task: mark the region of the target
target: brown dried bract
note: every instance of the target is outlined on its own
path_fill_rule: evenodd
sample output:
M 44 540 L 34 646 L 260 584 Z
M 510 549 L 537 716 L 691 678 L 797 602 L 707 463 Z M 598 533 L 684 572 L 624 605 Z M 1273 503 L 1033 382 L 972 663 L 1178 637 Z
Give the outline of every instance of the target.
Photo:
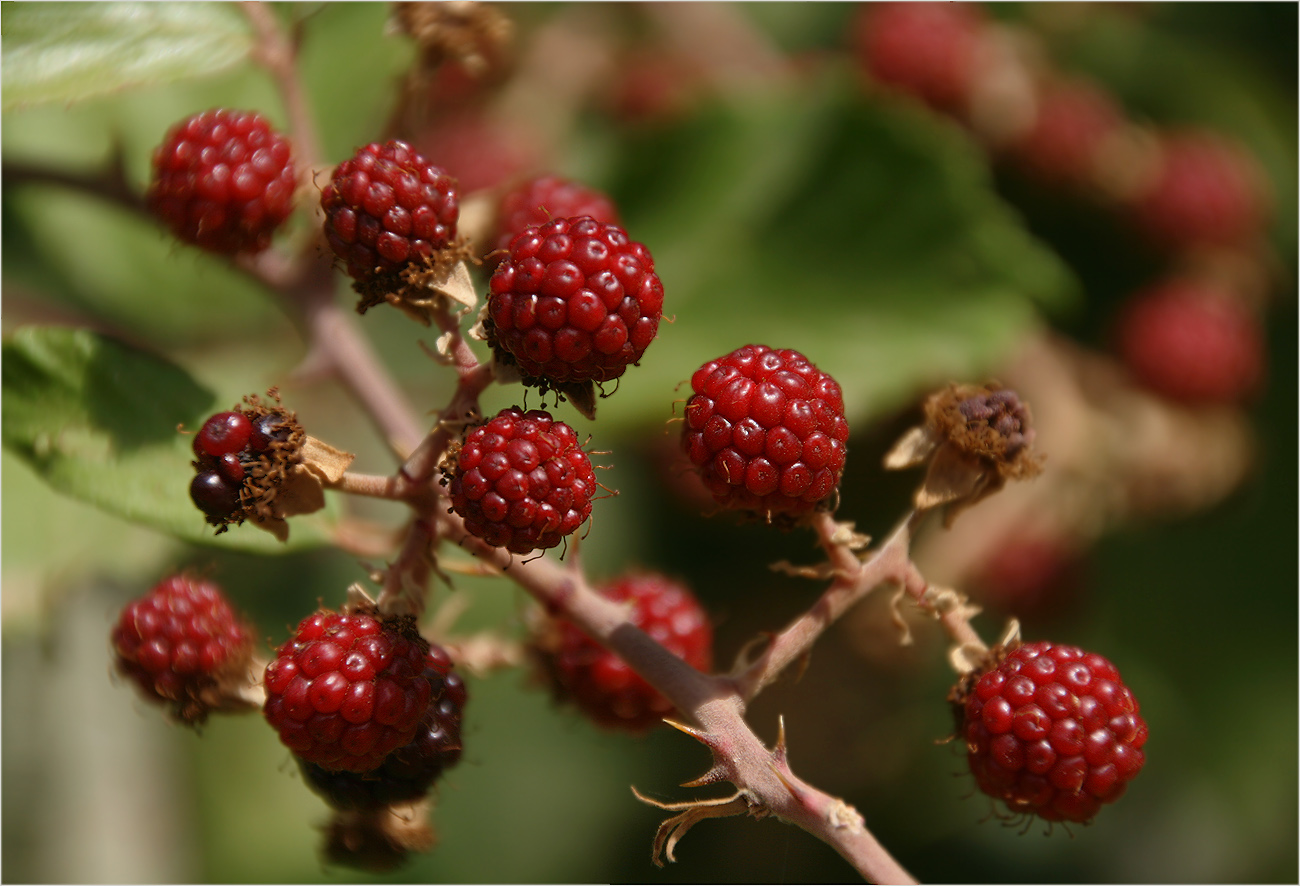
M 1031 478 L 1041 471 L 1041 458 L 1032 451 L 1034 434 L 1027 404 L 1021 403 L 1015 393 L 995 383 L 979 386 L 953 384 L 929 397 L 924 405 L 925 423 L 906 432 L 883 459 L 886 469 L 903 469 L 929 462 L 926 478 L 913 499 L 918 511 L 946 505 L 945 525 L 950 525 L 960 512 L 1001 489 L 1007 481 Z
M 465 310 L 473 309 L 477 302 L 477 296 L 465 262 L 479 263 L 467 238 L 459 237 L 452 243 L 438 250 L 426 261 L 412 263 L 399 272 L 378 274 L 367 280 L 354 282 L 353 287 L 360 297 L 356 309 L 359 315 L 380 304 L 390 304 L 424 326 L 431 325 L 433 312 L 452 309 L 453 304 Z

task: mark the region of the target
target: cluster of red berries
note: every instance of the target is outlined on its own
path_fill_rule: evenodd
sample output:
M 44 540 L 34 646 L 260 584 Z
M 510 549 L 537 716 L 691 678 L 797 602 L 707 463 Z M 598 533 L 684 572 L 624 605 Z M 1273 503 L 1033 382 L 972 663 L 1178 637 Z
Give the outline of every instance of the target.
M 367 144 L 333 170 L 329 184 L 321 192 L 320 205 L 325 214 L 325 236 L 334 254 L 344 262 L 348 275 L 362 284 L 377 280 L 396 289 L 396 276 L 410 265 L 427 263 L 455 240 L 460 209 L 457 183 L 441 168 L 432 164 L 404 141 Z
M 238 683 L 246 682 L 252 651 L 251 633 L 235 612 L 221 588 L 213 582 L 188 574 L 177 574 L 164 579 L 143 596 L 127 604 L 110 634 L 118 671 L 132 681 L 146 698 L 169 705 L 176 715 L 187 722 L 201 722 L 212 707 L 220 705 L 219 681 L 228 678 Z
M 637 733 L 651 728 L 675 712 L 673 705 L 615 654 L 607 650 L 567 619 L 555 619 L 539 629 L 533 645 L 557 693 L 602 726 Z M 598 589 L 601 596 L 627 606 L 629 621 L 688 664 L 700 671 L 708 671 L 712 660 L 712 626 L 701 604 L 687 587 L 658 574 L 634 574 L 613 581 Z
M 146 199 L 150 208 L 179 239 L 218 253 L 258 252 L 268 247 L 272 235 L 292 211 L 297 181 L 288 140 L 271 128 L 267 120 L 256 112 L 215 109 L 191 116 L 172 127 L 152 155 L 152 177 Z
M 296 755 L 299 768 L 307 785 L 337 810 L 366 810 L 410 802 L 424 796 L 445 770 L 459 762 L 462 750 L 461 731 L 464 709 L 468 696 L 464 681 L 454 669 L 452 659 L 442 647 L 430 643 L 426 657 L 423 676 L 430 686 L 430 693 L 413 739 L 387 755 L 378 766 L 365 772 L 331 769 Z
M 1032 813 L 1050 821 L 1088 822 L 1102 806 L 1119 798 L 1144 765 L 1148 730 L 1137 703 L 1109 660 L 1072 646 L 1037 641 L 1018 646 L 977 677 L 958 697 L 962 720 L 961 735 L 967 746 L 969 764 L 981 791 L 1005 803 L 1013 813 Z
M 193 464 L 197 472 L 190 485 L 190 498 L 213 525 L 223 525 L 244 508 L 242 493 L 251 468 L 266 457 L 275 445 L 289 440 L 292 426 L 284 413 L 274 410 L 260 415 L 241 411 L 230 411 L 218 413 L 208 418 L 194 438 L 192 446 L 196 459 Z
M 304 619 L 266 668 L 264 714 L 282 740 L 299 758 L 327 769 L 366 772 L 376 769 L 389 754 L 413 740 L 429 702 L 432 688 L 424 673 L 429 647 L 409 617 L 384 619 L 365 611 L 337 613 L 323 610 Z
M 686 403 L 682 444 L 719 506 L 755 512 L 770 519 L 775 515 L 801 516 L 827 500 L 838 487 L 845 463 L 849 433 L 840 385 L 796 351 L 749 344 L 704 365 L 691 376 L 693 395 Z
M 542 410 L 523 411 L 511 406 L 469 433 L 457 452 L 448 482 L 448 494 L 454 511 L 463 518 L 466 531 L 490 544 L 520 554 L 557 546 L 590 516 L 596 481 L 590 459 L 582 449 L 573 428 Z
M 614 380 L 624 374 L 627 367 L 638 362 L 656 336 L 662 312 L 664 291 L 649 251 L 618 226 L 585 216 L 558 219 L 526 228 L 514 237 L 490 281 L 485 329 L 498 358 L 515 364 L 528 383 L 546 387 Z

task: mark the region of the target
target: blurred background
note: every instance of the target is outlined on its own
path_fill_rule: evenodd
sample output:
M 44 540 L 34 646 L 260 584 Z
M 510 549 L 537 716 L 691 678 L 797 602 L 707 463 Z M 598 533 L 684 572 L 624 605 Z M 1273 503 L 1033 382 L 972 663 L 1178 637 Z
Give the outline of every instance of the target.
M 641 566 L 683 578 L 713 614 L 719 668 L 761 631 L 777 629 L 815 601 L 820 585 L 771 571 L 773 561 L 814 562 L 811 536 L 711 515 L 677 458 L 673 403 L 698 365 L 752 340 L 800 350 L 842 383 L 853 434 L 838 516 L 881 538 L 905 511 L 918 476 L 879 467 L 892 441 L 918 420 L 924 394 L 951 381 L 1004 380 L 1033 406 L 1046 472 L 987 501 L 945 531 L 929 525 L 914 553 L 929 579 L 965 590 L 986 609 L 975 624 L 991 642 L 1015 614 L 1026 638 L 1078 644 L 1112 659 L 1137 697 L 1150 729 L 1147 765 L 1125 797 L 1084 828 L 1005 828 L 969 778 L 944 697 L 953 679 L 935 626 L 908 613 L 915 644 L 902 647 L 882 589 L 821 638 L 804 672 L 766 690 L 747 719 L 768 742 L 784 715 L 793 770 L 856 807 L 885 846 L 920 880 L 974 882 L 1291 882 L 1297 878 L 1296 7 L 1290 4 L 1009 4 L 899 9 L 875 4 L 445 4 L 482 27 L 437 54 L 397 26 L 388 3 L 302 3 L 275 8 L 301 38 L 300 66 L 328 168 L 364 143 L 399 132 L 461 180 L 467 229 L 487 237 L 501 191 L 528 174 L 555 172 L 609 193 L 629 233 L 653 251 L 671 322 L 590 423 L 564 404 L 556 414 L 591 434 L 618 497 L 597 502 L 582 558 L 593 579 Z M 17 384 L 24 334 L 37 327 L 85 327 L 179 366 L 203 396 L 187 424 L 275 384 L 312 434 L 355 453 L 360 471 L 392 471 L 386 451 L 339 388 L 293 375 L 305 346 L 274 301 L 219 260 L 173 242 L 148 220 L 32 170 L 94 176 L 120 155 L 128 186 L 143 191 L 152 150 L 172 123 L 211 106 L 257 109 L 285 128 L 287 111 L 269 76 L 248 61 L 251 28 L 233 4 L 3 4 L 4 47 L 3 878 L 17 882 L 846 882 L 855 872 L 820 841 L 774 820 L 726 819 L 699 824 L 663 871 L 649 864 L 658 812 L 635 801 L 628 786 L 669 802 L 700 794 L 675 786 L 708 768 L 706 752 L 670 729 L 637 739 L 601 731 L 552 699 L 523 668 L 469 675 L 463 760 L 437 788 L 437 848 L 387 876 L 324 865 L 317 852 L 327 807 L 303 786 L 287 751 L 259 715 L 214 718 L 197 733 L 173 725 L 113 675 L 107 633 L 121 606 L 181 566 L 210 573 L 273 646 L 319 603 L 336 606 L 367 565 L 322 543 L 340 513 L 400 526 L 401 508 L 350 500 L 296 526 L 287 550 L 247 526 L 213 539 L 185 499 L 186 441 L 128 454 L 87 453 L 88 478 L 70 480 L 38 458 L 42 403 Z M 1124 325 L 1140 295 L 1169 280 L 1213 290 L 1244 319 L 1248 367 L 1226 393 L 1197 396 L 1133 361 L 1133 337 L 1170 350 L 1159 365 L 1203 367 L 1237 346 L 1195 319 L 1162 318 L 1188 334 L 1144 338 Z M 430 334 L 391 309 L 372 309 L 362 323 L 415 405 L 431 412 L 447 401 L 454 380 L 422 352 Z M 502 580 L 457 576 L 433 598 L 466 605 L 454 629 L 524 639 L 527 596 Z M 153 516 L 87 489 L 120 476 L 127 491 L 143 469 L 171 478 Z M 521 400 L 519 387 L 495 386 L 482 400 L 487 413 Z M 1217 146 L 1184 160 L 1189 135 Z

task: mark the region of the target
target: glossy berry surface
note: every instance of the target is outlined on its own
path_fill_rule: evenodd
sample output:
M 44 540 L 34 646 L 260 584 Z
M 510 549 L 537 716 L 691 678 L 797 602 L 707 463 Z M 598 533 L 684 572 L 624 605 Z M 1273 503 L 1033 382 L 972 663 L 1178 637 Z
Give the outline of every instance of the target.
M 562 383 L 611 380 L 620 377 L 629 365 L 636 363 L 656 336 L 663 306 L 663 288 L 647 248 L 629 239 L 623 228 L 587 217 L 555 219 L 543 225 L 528 227 L 511 241 L 509 252 L 490 279 L 488 301 L 489 337 L 499 355 L 515 361 L 524 377 Z
M 872 78 L 889 87 L 913 96 L 941 111 L 961 112 L 972 91 L 979 58 L 983 21 L 976 5 L 960 3 L 929 3 L 888 2 L 862 4 L 855 26 L 854 37 L 859 58 Z
M 347 273 L 357 281 L 367 281 L 379 275 L 395 275 L 413 263 L 423 263 L 455 240 L 460 209 L 457 182 L 441 168 L 433 165 L 403 141 L 390 141 L 384 144 L 372 143 L 358 150 L 353 157 L 336 167 L 321 194 L 321 206 L 326 215 L 325 234 L 333 253 L 346 264 Z
M 192 116 L 173 127 L 153 153 L 151 180 L 146 197 L 149 208 L 179 239 L 218 253 L 256 252 L 267 248 L 273 233 L 292 211 L 296 180 L 289 141 L 271 128 L 267 120 L 255 112 L 215 109 Z
M 619 217 L 615 205 L 607 195 L 580 182 L 553 175 L 530 178 L 503 195 L 498 212 L 498 228 L 500 232 L 495 248 L 507 251 L 511 241 L 528 227 L 543 225 L 555 219 L 588 216 L 602 223 L 619 224 Z
M 594 721 L 603 726 L 637 732 L 650 728 L 674 713 L 674 706 L 616 655 L 609 652 L 568 621 L 561 620 L 556 623 L 556 635 L 546 651 L 547 666 L 561 695 L 571 700 Z M 702 606 L 687 587 L 655 574 L 638 574 L 621 577 L 599 589 L 602 596 L 628 606 L 630 620 L 671 652 L 701 672 L 709 670 L 712 658 L 712 627 Z
M 1050 821 L 1088 822 L 1102 806 L 1119 798 L 1144 765 L 1148 730 L 1133 696 L 1110 661 L 1072 646 L 1038 642 L 1020 645 L 974 683 L 964 705 L 963 737 L 968 748 L 968 762 L 981 791 L 1005 803 L 1013 813 L 1032 813 Z
M 462 753 L 461 726 L 468 694 L 463 679 L 454 669 L 452 660 L 443 648 L 431 644 L 426 658 L 424 676 L 431 686 L 430 696 L 414 738 L 407 744 L 390 753 L 377 768 L 365 773 L 328 770 L 297 757 L 300 770 L 307 784 L 334 808 L 344 810 L 371 809 L 415 800 L 424 795 L 444 771 L 458 762 Z
M 215 414 L 207 419 L 195 437 L 192 446 L 196 455 L 216 458 L 240 452 L 249 444 L 253 429 L 252 422 L 241 412 L 230 411 Z
M 411 624 L 400 619 L 384 620 L 362 612 L 349 614 L 324 611 L 305 618 L 266 668 L 264 716 L 279 734 L 282 742 L 300 758 L 329 770 L 368 772 L 379 766 L 388 754 L 413 741 L 429 702 L 432 687 L 424 675 L 428 646 Z
M 1136 199 L 1134 210 L 1136 225 L 1157 245 L 1175 250 L 1206 246 L 1245 246 L 1262 235 L 1267 219 L 1266 203 L 1255 160 L 1241 145 L 1213 135 L 1194 131 L 1173 134 L 1162 139 L 1159 169 L 1149 188 Z
M 250 650 L 250 637 L 219 585 L 185 573 L 165 578 L 142 597 L 129 603 L 122 611 L 110 635 L 119 672 L 131 679 L 150 699 L 183 705 L 213 683 L 218 672 L 247 663 Z
M 1215 287 L 1186 280 L 1171 280 L 1134 294 L 1121 311 L 1117 321 L 1117 346 L 1122 360 L 1139 383 L 1157 394 L 1186 403 L 1235 403 L 1246 399 L 1259 388 L 1264 372 L 1265 343 L 1258 319 L 1241 301 Z
M 540 410 L 524 412 L 512 406 L 471 432 L 459 450 L 448 490 L 453 510 L 462 517 L 467 531 L 490 544 L 521 554 L 556 546 L 579 527 L 591 514 L 591 499 L 597 487 L 592 465 L 571 427 Z
M 749 344 L 700 367 L 690 380 L 694 394 L 686 403 L 682 444 L 717 503 L 723 506 L 766 514 L 804 514 L 829 497 L 839 484 L 845 463 L 849 433 L 840 386 L 797 351 Z
M 225 472 L 217 470 L 200 470 L 192 479 L 189 490 L 192 502 L 205 514 L 216 519 L 228 517 L 240 508 L 241 499 L 242 478 L 238 480 L 232 479 L 233 471 L 228 468 Z

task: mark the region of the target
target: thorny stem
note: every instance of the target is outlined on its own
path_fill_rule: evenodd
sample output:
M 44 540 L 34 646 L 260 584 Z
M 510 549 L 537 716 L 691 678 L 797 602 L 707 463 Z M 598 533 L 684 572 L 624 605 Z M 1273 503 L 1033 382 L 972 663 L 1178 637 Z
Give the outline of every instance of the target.
M 751 700 L 789 665 L 808 653 L 821 634 L 845 612 L 877 587 L 889 583 L 903 586 L 919 600 L 926 590 L 926 583 L 910 560 L 908 553 L 916 521 L 916 513 L 910 513 L 899 523 L 887 541 L 864 562 L 860 560 L 848 546 L 834 540 L 837 525 L 829 513 L 819 512 L 813 517 L 813 527 L 835 570 L 835 576 L 831 584 L 814 605 L 773 638 L 759 657 L 733 680 L 740 698 Z

